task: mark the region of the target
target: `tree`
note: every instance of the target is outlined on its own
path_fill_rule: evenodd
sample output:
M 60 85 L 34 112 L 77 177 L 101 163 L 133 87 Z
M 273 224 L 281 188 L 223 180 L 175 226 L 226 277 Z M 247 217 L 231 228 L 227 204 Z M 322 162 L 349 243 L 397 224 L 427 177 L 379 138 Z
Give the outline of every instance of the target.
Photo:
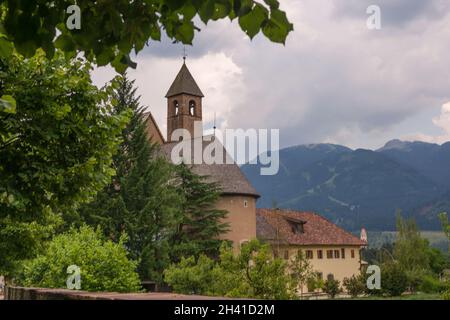
M 83 226 L 78 230 L 72 229 L 66 233 L 55 236 L 52 240 L 43 254 L 26 263 L 21 281 L 26 286 L 52 288 L 66 288 L 68 275 L 67 270 L 70 265 L 80 268 L 81 284 L 81 290 L 92 291 L 134 292 L 140 290 L 140 281 L 136 272 L 137 262 L 127 259 L 127 252 L 125 248 L 126 237 L 122 236 L 117 243 L 105 240 L 100 230 L 95 231 L 92 227 Z
M 120 133 L 128 120 L 127 113 L 111 114 L 109 95 L 111 86 L 100 90 L 92 84 L 90 77 L 91 65 L 81 59 L 68 60 L 60 53 L 56 53 L 54 59 L 48 61 L 42 51 L 34 57 L 26 60 L 14 54 L 8 59 L 0 59 L 0 96 L 15 96 L 15 107 L 7 112 L 0 110 L 0 249 L 2 253 L 0 261 L 0 273 L 9 275 L 15 268 L 20 260 L 32 257 L 42 241 L 51 237 L 56 227 L 61 226 L 61 218 L 71 219 L 80 204 L 88 201 L 109 182 L 114 171 L 111 167 L 111 159 L 120 141 Z
M 183 198 L 182 206 L 179 212 L 178 223 L 176 231 L 171 240 L 170 244 L 172 248 L 172 261 L 179 261 L 182 256 L 187 257 L 192 255 L 197 257 L 201 254 L 205 254 L 214 257 L 218 256 L 220 247 L 222 242 L 218 237 L 228 230 L 228 224 L 223 222 L 228 211 L 217 209 L 215 205 L 221 195 L 219 184 L 208 182 L 206 176 L 200 176 L 192 172 L 187 165 L 181 164 L 177 167 L 178 187 L 178 192 Z
M 422 238 L 416 224 L 414 219 L 405 220 L 398 212 L 397 217 L 397 238 L 394 247 L 394 256 L 400 266 L 407 270 L 429 270 L 429 261 L 427 252 L 429 246 L 426 240 Z
M 217 262 L 203 255 L 196 259 L 195 257 L 183 258 L 180 263 L 171 265 L 165 272 L 165 281 L 173 287 L 176 292 L 185 293 L 195 293 L 207 295 L 267 299 L 290 299 L 295 297 L 295 293 L 291 289 L 290 278 L 287 272 L 286 265 L 282 259 L 273 259 L 270 246 L 260 244 L 256 239 L 242 246 L 240 254 L 234 255 L 231 247 L 225 242 L 221 248 L 221 253 Z
M 441 220 L 443 229 L 444 232 L 449 239 L 450 241 L 450 225 L 448 219 L 447 213 L 443 212 L 445 213 L 441 213 L 439 216 Z M 449 253 L 450 251 L 450 243 L 449 245 Z
M 381 273 L 382 293 L 386 294 L 390 296 L 399 296 L 404 293 L 407 288 L 408 284 L 408 279 L 407 275 L 402 267 L 399 263 L 393 262 L 382 264 L 381 269 Z
M 231 20 L 238 19 L 240 27 L 251 39 L 261 31 L 271 41 L 284 43 L 288 34 L 293 30 L 293 26 L 288 20 L 284 11 L 279 9 L 279 2 L 275 0 L 157 0 L 149 1 L 145 0 L 133 1 L 122 0 L 110 1 L 94 1 L 80 0 L 75 3 L 80 10 L 80 15 L 70 7 L 75 4 L 71 1 L 12 1 L 0 0 L 0 57 L 8 57 L 15 49 L 25 57 L 32 57 L 39 48 L 43 49 L 50 59 L 53 55 L 56 47 L 73 56 L 78 52 L 82 52 L 87 59 L 101 66 L 111 63 L 118 71 L 124 71 L 127 66 L 136 66 L 129 57 L 132 51 L 139 53 L 149 41 L 160 41 L 162 29 L 169 39 L 184 44 L 192 44 L 195 31 L 201 31 L 194 22 L 197 14 L 205 25 L 210 21 L 227 18 Z M 66 22 L 74 20 L 80 23 L 80 28 L 72 30 Z
M 343 283 L 343 285 L 351 296 L 355 298 L 364 293 L 366 289 L 366 280 L 364 274 L 359 274 L 361 275 L 353 275 L 352 277 L 348 278 L 344 278 Z
M 303 251 L 299 250 L 296 255 L 294 259 L 290 261 L 289 266 L 289 272 L 295 289 L 300 288 L 301 295 L 303 295 L 303 289 L 307 284 L 308 280 L 313 276 L 313 270 L 311 265 L 309 261 L 304 254 Z
M 328 294 L 330 297 L 330 298 L 334 299 L 336 295 L 338 295 L 342 290 L 340 286 L 340 281 L 330 278 L 331 279 L 327 279 L 324 283 L 324 292 Z
M 99 225 L 104 229 L 105 234 L 115 240 L 119 239 L 123 232 L 128 234 L 127 246 L 133 259 L 140 259 L 138 270 L 142 279 L 150 279 L 158 282 L 162 282 L 162 273 L 169 263 L 169 253 L 168 242 L 175 227 L 175 217 L 180 215 L 182 199 L 172 181 L 175 177 L 176 169 L 159 155 L 157 146 L 150 143 L 146 132 L 146 125 L 143 119 L 143 109 L 140 105 L 133 82 L 124 77 L 117 77 L 116 89 L 113 93 L 113 99 L 117 102 L 112 113 L 119 114 L 127 111 L 132 113 L 130 122 L 122 132 L 122 142 L 117 153 L 113 158 L 113 166 L 117 172 L 111 183 L 98 194 L 93 202 L 81 208 L 80 212 L 85 222 L 94 226 Z

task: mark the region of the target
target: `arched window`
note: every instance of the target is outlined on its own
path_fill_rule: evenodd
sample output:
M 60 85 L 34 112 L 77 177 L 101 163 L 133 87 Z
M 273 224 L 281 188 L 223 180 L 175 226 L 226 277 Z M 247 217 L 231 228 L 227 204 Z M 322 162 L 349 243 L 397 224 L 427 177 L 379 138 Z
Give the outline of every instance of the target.
M 174 103 L 175 115 L 177 115 L 179 114 L 179 104 L 177 100 L 174 100 L 173 105 Z
M 191 100 L 189 102 L 189 114 L 192 116 L 196 115 L 195 114 L 195 105 L 196 107 L 195 101 Z

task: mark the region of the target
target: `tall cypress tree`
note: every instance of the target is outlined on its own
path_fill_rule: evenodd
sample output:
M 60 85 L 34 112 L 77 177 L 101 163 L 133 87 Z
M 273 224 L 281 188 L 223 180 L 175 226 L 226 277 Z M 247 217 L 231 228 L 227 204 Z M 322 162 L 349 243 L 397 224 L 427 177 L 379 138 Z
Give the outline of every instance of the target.
M 215 205 L 220 196 L 221 191 L 218 184 L 207 182 L 206 177 L 198 175 L 192 172 L 188 166 L 184 164 L 180 164 L 177 168 L 180 183 L 178 187 L 180 193 L 184 199 L 181 210 L 182 214 L 178 220 L 177 228 L 171 240 L 172 257 L 172 261 L 177 262 L 183 257 L 192 256 L 197 256 L 204 254 L 214 257 L 218 257 L 220 246 L 222 241 L 218 239 L 220 235 L 227 231 L 229 227 L 224 221 L 228 211 L 217 209 Z
M 143 117 L 143 109 L 140 105 L 133 82 L 124 77 L 120 77 L 112 99 L 116 102 L 115 112 L 119 113 L 125 110 L 129 110 L 133 113 L 130 122 L 122 134 L 123 141 L 113 160 L 116 175 L 109 186 L 97 195 L 95 201 L 79 210 L 86 223 L 93 225 L 100 225 L 108 236 L 114 239 L 119 239 L 121 233 L 126 232 L 129 238 L 127 244 L 132 258 L 140 260 L 138 271 L 142 279 L 149 279 L 162 282 L 162 272 L 169 262 L 169 252 L 168 241 L 171 237 L 179 214 L 183 199 L 175 185 L 170 183 L 174 178 L 176 173 L 174 166 L 158 156 L 157 146 L 149 142 Z

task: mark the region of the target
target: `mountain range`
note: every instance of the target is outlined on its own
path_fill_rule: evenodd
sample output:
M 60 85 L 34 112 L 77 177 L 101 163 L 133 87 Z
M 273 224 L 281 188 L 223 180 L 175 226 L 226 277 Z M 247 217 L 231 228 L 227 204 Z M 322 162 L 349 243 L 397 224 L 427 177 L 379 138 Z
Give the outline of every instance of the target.
M 357 230 L 363 227 L 373 230 L 395 230 L 395 213 L 399 208 L 404 216 L 414 217 L 423 230 L 437 230 L 441 228 L 437 214 L 443 211 L 450 212 L 450 141 L 442 145 L 420 142 L 408 142 L 397 140 L 392 140 L 379 150 L 351 149 L 343 146 L 330 144 L 315 144 L 295 146 L 280 150 L 280 168 L 278 174 L 271 176 L 261 176 L 259 165 L 243 165 L 242 170 L 261 196 L 257 203 L 258 207 L 277 207 L 317 212 L 348 230 Z

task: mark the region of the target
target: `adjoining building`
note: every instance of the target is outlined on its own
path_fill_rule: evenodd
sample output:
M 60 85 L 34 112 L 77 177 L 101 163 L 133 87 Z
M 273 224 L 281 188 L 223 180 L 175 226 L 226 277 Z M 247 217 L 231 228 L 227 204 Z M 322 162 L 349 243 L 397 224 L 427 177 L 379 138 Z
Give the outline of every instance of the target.
M 257 209 L 257 238 L 271 244 L 275 256 L 288 260 L 294 258 L 300 250 L 310 261 L 312 268 L 319 273 L 319 276 L 324 280 L 331 279 L 335 279 L 341 282 L 346 278 L 359 274 L 362 265 L 361 254 L 361 249 L 368 245 L 368 243 L 351 234 L 319 215 L 311 212 L 302 212 L 290 210 L 272 209 Z

